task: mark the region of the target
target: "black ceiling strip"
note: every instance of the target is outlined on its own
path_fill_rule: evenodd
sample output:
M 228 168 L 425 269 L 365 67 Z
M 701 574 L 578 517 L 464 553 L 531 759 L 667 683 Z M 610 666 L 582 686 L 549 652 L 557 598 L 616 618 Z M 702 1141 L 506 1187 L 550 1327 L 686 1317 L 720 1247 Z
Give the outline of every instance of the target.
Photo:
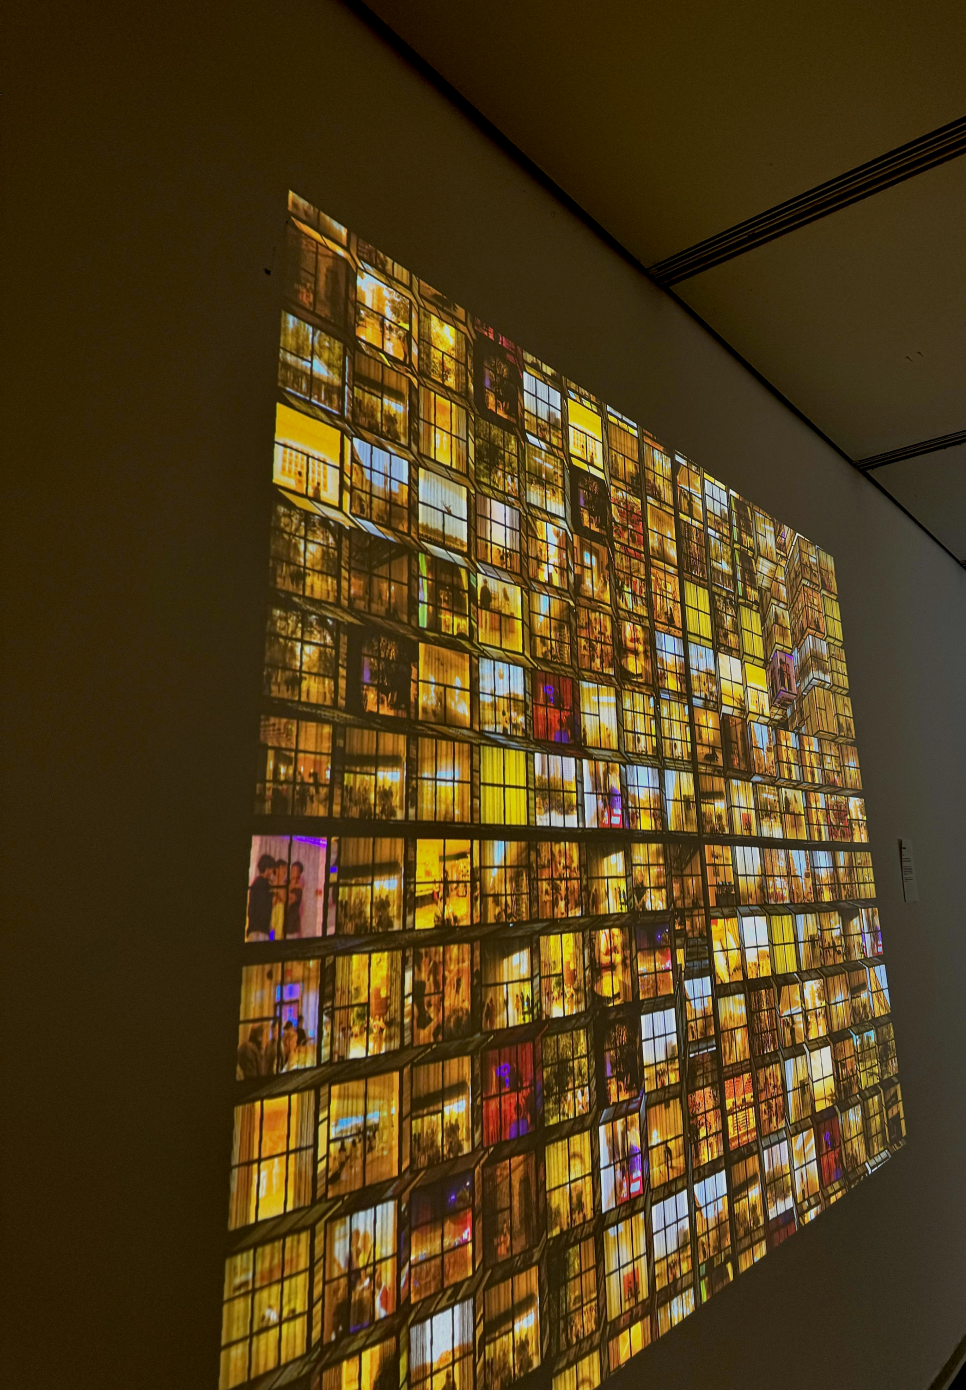
M 956 1374 L 966 1361 L 966 1336 L 964 1336 L 954 1349 L 933 1382 L 929 1385 L 928 1390 L 950 1390 Z
M 396 52 L 439 91 L 531 177 L 588 228 L 619 257 L 649 279 L 653 278 L 647 267 L 493 123 L 362 0 L 344 0 L 348 8 L 353 11 Z M 768 392 L 848 464 L 854 467 L 856 462 L 834 441 L 692 308 L 666 286 L 661 285 L 669 297 Z M 966 565 L 871 475 L 863 473 L 870 483 L 887 497 L 961 567 Z
M 894 505 L 908 517 L 961 567 L 966 569 L 966 559 L 959 557 L 947 546 L 917 517 L 911 512 L 875 477 L 868 473 L 863 473 L 870 483 L 892 501 Z
M 861 471 L 866 472 L 897 462 L 937 452 L 966 443 L 966 430 L 961 430 L 855 461 L 857 466 Z
M 701 273 L 925 171 L 966 153 L 966 116 L 882 155 L 648 267 L 649 274 L 660 285 L 669 286 Z

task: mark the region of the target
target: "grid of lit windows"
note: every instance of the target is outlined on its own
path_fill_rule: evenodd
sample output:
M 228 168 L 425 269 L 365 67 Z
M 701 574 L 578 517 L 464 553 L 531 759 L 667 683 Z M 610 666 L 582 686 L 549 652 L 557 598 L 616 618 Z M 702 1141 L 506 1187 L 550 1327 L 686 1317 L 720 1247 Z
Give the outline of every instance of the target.
M 902 1102 L 843 645 L 841 602 L 832 558 L 294 195 L 286 242 L 262 712 L 244 932 L 220 1386 L 228 1388 L 279 1369 L 297 1390 L 386 1390 L 405 1374 L 421 1390 L 503 1390 L 541 1366 L 561 1390 L 589 1390 L 882 1162 L 905 1138 Z

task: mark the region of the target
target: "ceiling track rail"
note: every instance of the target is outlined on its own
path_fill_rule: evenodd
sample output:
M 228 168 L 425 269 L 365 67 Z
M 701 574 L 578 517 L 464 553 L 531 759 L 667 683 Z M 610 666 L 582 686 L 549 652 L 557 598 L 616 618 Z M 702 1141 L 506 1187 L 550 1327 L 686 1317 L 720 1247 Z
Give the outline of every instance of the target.
M 962 430 L 915 443 L 855 461 L 855 466 L 863 473 L 898 462 L 938 452 L 959 445 L 966 444 L 966 430 Z
M 966 153 L 966 117 L 962 117 L 771 208 L 648 267 L 648 274 L 659 284 L 668 287 L 702 273 L 833 213 Z

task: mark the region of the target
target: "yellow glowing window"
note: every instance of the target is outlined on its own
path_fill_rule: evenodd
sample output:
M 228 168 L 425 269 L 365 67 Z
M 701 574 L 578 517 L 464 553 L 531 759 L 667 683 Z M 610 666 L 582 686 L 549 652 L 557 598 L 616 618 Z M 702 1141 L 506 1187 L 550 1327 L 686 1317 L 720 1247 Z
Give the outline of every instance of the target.
M 548 1018 L 559 1018 L 582 1012 L 585 1007 L 585 979 L 583 934 L 576 932 L 564 932 L 540 937 L 540 964 L 543 987 L 544 1015 Z
M 427 375 L 455 392 L 463 392 L 466 384 L 466 338 L 456 327 L 430 312 L 424 312 L 420 319 L 420 368 Z
M 608 1317 L 614 1320 L 648 1297 L 645 1221 L 643 1212 L 634 1214 L 604 1229 L 604 1267 Z
M 528 874 L 529 846 L 527 841 L 484 840 L 477 843 L 477 858 L 480 900 L 480 919 L 483 923 L 525 921 L 530 917 L 529 882 Z
M 576 827 L 578 823 L 577 802 L 576 759 L 564 756 L 538 752 L 534 755 L 536 820 L 538 826 Z
M 234 1254 L 226 1262 L 219 1390 L 227 1390 L 301 1356 L 307 1349 L 310 1233 L 306 1231 Z
M 319 1130 L 321 1152 L 328 1152 L 327 1189 L 330 1196 L 351 1192 L 396 1176 L 400 1166 L 399 1100 L 400 1072 L 391 1072 L 332 1085 L 327 1106 L 324 1091 L 320 1103 Z
M 748 713 L 751 717 L 768 715 L 770 711 L 770 706 L 767 683 L 767 675 L 764 668 L 747 661 L 744 664 L 744 680 Z
M 770 916 L 768 920 L 773 962 L 775 973 L 779 975 L 794 973 L 798 968 L 795 929 L 795 919 L 787 914 L 776 914 Z
M 742 979 L 743 972 L 742 965 L 740 922 L 736 916 L 719 915 L 711 917 L 711 929 L 716 981 L 725 984 Z
M 276 415 L 274 479 L 281 486 L 304 496 L 338 507 L 340 502 L 341 466 L 343 455 L 343 437 L 335 427 L 323 421 L 294 410 L 284 404 L 277 404 Z
M 526 824 L 528 819 L 527 810 L 527 756 L 525 751 L 485 745 L 480 749 L 480 787 L 481 819 L 484 824 Z
M 628 820 L 630 828 L 636 830 L 661 830 L 663 825 L 660 776 L 658 768 L 626 763 L 625 772 L 627 782 Z
M 465 408 L 446 397 L 425 387 L 420 387 L 420 450 L 427 457 L 444 466 L 464 474 L 467 469 L 467 417 Z
M 586 1130 L 546 1146 L 547 1206 L 547 1230 L 550 1237 L 585 1223 L 593 1217 L 593 1189 L 590 1135 Z
M 633 906 L 640 911 L 663 911 L 667 906 L 667 879 L 663 844 L 634 842 L 631 847 Z
M 572 458 L 603 474 L 602 420 L 598 414 L 571 396 L 568 401 L 569 447 Z
M 470 727 L 470 697 L 469 656 L 462 652 L 420 644 L 418 670 L 418 699 L 420 720 L 448 726 Z
M 522 592 L 519 586 L 501 581 L 485 575 L 480 577 L 477 590 L 478 620 L 478 635 L 480 643 L 518 653 L 523 651 Z
M 683 1118 L 680 1099 L 672 1099 L 659 1103 L 647 1103 L 648 1142 L 650 1157 L 652 1183 L 661 1184 L 674 1180 L 684 1172 L 685 1163 Z
M 467 489 L 421 467 L 419 471 L 419 528 L 421 539 L 462 552 L 466 551 L 468 542 L 467 507 Z
M 472 1300 L 466 1300 L 413 1325 L 409 1335 L 410 1355 L 409 1359 L 410 1381 L 413 1390 L 435 1390 L 441 1385 L 462 1388 L 472 1385 L 473 1366 L 475 1357 L 475 1321 Z M 359 1390 L 366 1390 L 378 1382 L 363 1382 Z
M 389 1201 L 342 1216 L 331 1217 L 325 1224 L 325 1254 L 323 1281 L 323 1339 L 330 1342 L 346 1335 L 350 1325 L 354 1328 L 366 1327 L 395 1312 L 397 1296 L 397 1214 L 395 1201 Z
M 412 315 L 412 307 L 408 298 L 368 271 L 360 271 L 357 280 L 356 300 L 357 310 L 357 336 L 393 358 L 408 363 L 411 347 L 410 335 Z
M 233 1229 L 275 1216 L 307 1204 L 312 1199 L 312 1152 L 314 1122 L 314 1099 L 311 1092 L 301 1092 L 236 1107 L 229 1226 Z
M 418 742 L 417 775 L 417 818 L 439 822 L 465 822 L 470 820 L 470 748 L 468 744 L 447 740 L 420 738 Z
M 470 841 L 461 839 L 419 839 L 416 844 L 415 925 L 417 930 L 446 926 L 460 926 L 469 923 L 471 912 L 471 888 Z
M 611 686 L 580 682 L 581 724 L 585 743 L 590 747 L 616 750 L 618 746 L 617 691 Z
M 739 609 L 742 639 L 742 650 L 746 659 L 758 662 L 764 659 L 764 650 L 760 617 L 757 611 L 743 605 L 739 605 Z

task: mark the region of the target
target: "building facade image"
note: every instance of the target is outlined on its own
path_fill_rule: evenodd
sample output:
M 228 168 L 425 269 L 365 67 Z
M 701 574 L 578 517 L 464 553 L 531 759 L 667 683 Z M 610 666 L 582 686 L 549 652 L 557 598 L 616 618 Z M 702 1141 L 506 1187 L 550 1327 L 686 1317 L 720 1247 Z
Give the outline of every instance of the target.
M 220 1387 L 292 1384 L 326 1390 L 502 1390 L 530 1376 L 560 1390 L 589 1390 L 880 1166 L 904 1139 L 903 1114 L 833 558 L 294 194 L 285 245 L 262 709 L 248 883 L 238 882 L 238 932 L 244 936 L 221 1344 Z

